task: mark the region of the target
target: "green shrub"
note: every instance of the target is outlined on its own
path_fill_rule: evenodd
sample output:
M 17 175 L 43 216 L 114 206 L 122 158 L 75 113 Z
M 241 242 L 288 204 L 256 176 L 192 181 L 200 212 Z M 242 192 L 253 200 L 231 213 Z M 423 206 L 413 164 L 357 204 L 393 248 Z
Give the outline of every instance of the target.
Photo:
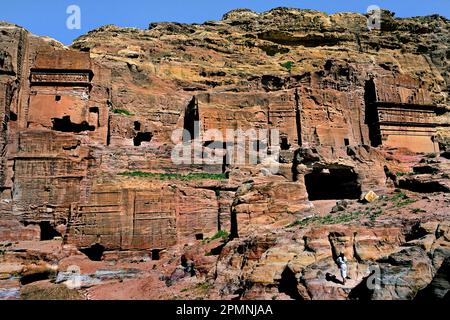
M 221 238 L 223 239 L 221 240 L 227 240 L 229 236 L 229 233 L 225 230 L 220 230 L 214 235 L 211 238 L 205 239 L 211 241 Z
M 377 209 L 379 210 L 374 211 L 370 214 L 369 218 L 371 221 L 375 221 L 377 217 L 378 217 L 383 214 L 382 210 L 381 209 Z
M 408 205 L 412 203 L 416 202 L 416 200 L 410 198 L 402 191 L 398 192 L 390 199 L 394 202 L 394 206 L 398 208 L 400 208 Z
M 206 291 L 210 289 L 211 287 L 211 285 L 210 284 L 205 282 L 206 283 L 201 283 L 196 285 L 196 288 L 199 289 Z
M 367 217 L 371 220 L 375 220 L 378 216 L 382 215 L 382 211 L 383 210 L 379 209 L 373 212 L 369 210 L 364 212 L 360 211 L 357 211 L 349 213 L 342 213 L 338 215 L 329 215 L 321 217 L 316 217 L 318 216 L 302 219 L 304 220 L 298 220 L 287 226 L 287 228 L 291 228 L 296 226 L 300 226 L 305 227 L 311 224 L 315 223 L 321 225 L 329 225 L 346 223 L 359 220 L 360 218 Z
M 399 201 L 396 205 L 397 208 L 400 208 L 416 202 L 417 201 L 413 199 L 409 199 L 409 198 L 402 201 Z
M 156 180 L 179 180 L 183 181 L 202 180 L 226 180 L 227 178 L 225 174 L 198 173 L 191 173 L 187 175 L 178 174 L 172 173 L 154 173 L 135 171 L 137 172 L 127 172 L 119 173 L 120 176 L 137 177 L 148 178 Z
M 295 63 L 292 61 L 289 61 L 279 64 L 284 68 L 288 70 L 290 72 L 292 69 Z
M 113 109 L 112 111 L 113 113 L 127 116 L 133 116 L 133 115 L 130 111 L 123 109 L 122 109 L 116 108 L 118 109 Z
M 396 201 L 404 199 L 407 199 L 408 198 L 406 194 L 402 191 L 398 192 L 391 198 L 392 201 Z

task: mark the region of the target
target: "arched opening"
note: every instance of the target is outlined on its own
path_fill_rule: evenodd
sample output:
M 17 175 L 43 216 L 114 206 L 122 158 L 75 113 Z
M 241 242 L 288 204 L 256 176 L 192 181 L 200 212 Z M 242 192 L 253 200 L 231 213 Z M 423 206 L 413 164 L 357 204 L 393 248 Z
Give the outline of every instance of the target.
M 15 113 L 11 111 L 10 112 L 10 118 L 9 116 L 10 121 L 17 121 L 18 118 L 16 113 Z
M 88 248 L 82 249 L 80 249 L 81 252 L 87 256 L 90 260 L 95 261 L 101 261 L 103 256 L 104 250 L 105 252 L 105 247 L 97 243 Z
M 305 182 L 310 201 L 318 200 L 351 199 L 359 199 L 362 193 L 361 186 L 358 181 L 358 175 L 351 169 L 325 169 L 320 171 L 318 170 L 306 175 L 305 176 Z
M 40 240 L 43 241 L 53 240 L 56 237 L 61 237 L 61 234 L 57 231 L 55 229 L 51 224 L 49 221 L 43 221 L 39 223 L 40 229 Z

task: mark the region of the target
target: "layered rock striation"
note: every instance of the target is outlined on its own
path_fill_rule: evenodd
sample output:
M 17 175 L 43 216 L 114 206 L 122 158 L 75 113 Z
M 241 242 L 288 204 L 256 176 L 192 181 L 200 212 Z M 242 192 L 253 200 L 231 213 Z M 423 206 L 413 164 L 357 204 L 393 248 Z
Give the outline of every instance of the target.
M 443 297 L 445 254 L 436 262 L 440 246 L 447 247 L 445 228 L 440 236 L 430 231 L 413 240 L 408 238 L 412 216 L 380 219 L 381 213 L 346 213 L 329 226 L 328 205 L 342 199 L 356 204 L 368 191 L 389 195 L 396 186 L 414 192 L 413 196 L 399 195 L 388 216 L 413 203 L 416 194 L 435 192 L 436 202 L 421 218 L 438 223 L 448 221 L 441 195 L 448 193 L 449 85 L 449 21 L 440 16 L 399 19 L 384 11 L 380 30 L 369 30 L 364 15 L 345 13 L 329 15 L 317 11 L 279 8 L 259 14 L 248 10 L 234 10 L 219 20 L 202 24 L 154 23 L 146 30 L 103 26 L 79 38 L 68 48 L 51 39 L 38 37 L 15 25 L 0 23 L 0 152 L 0 242 L 43 241 L 61 237 L 64 244 L 91 253 L 100 247 L 105 257 L 116 252 L 150 252 L 159 259 L 159 253 L 192 246 L 202 248 L 200 241 L 218 234 L 230 234 L 230 241 L 211 249 L 209 257 L 197 263 L 210 271 L 215 260 L 214 274 L 201 274 L 220 290 L 221 296 L 248 298 L 268 297 L 276 291 L 283 297 L 311 299 L 372 298 L 410 298 L 433 295 Z M 385 275 L 401 272 L 406 284 L 400 293 L 387 284 L 381 292 L 358 291 L 368 268 L 376 261 Z M 278 142 L 266 136 L 249 138 L 244 162 L 234 162 L 236 156 L 225 147 L 235 143 L 225 132 L 235 130 L 278 130 Z M 356 278 L 348 289 L 322 279 L 333 267 L 333 259 L 338 250 L 347 252 Z M 220 162 L 195 161 L 193 153 L 179 163 L 173 159 L 180 145 L 190 150 L 197 136 L 201 155 L 219 155 Z M 249 153 L 263 150 L 278 157 L 249 162 Z M 289 229 L 285 226 L 304 226 L 306 220 L 326 227 Z M 176 140 L 174 133 L 181 129 L 190 134 L 189 139 Z M 352 220 L 370 217 L 367 225 L 355 226 Z

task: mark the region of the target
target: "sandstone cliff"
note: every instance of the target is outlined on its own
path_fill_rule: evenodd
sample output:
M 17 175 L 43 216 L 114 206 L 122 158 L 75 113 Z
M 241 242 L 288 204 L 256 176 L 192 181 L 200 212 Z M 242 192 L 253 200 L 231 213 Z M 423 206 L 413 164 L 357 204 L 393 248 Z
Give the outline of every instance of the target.
M 38 37 L 15 25 L 0 23 L 0 150 L 2 154 L 0 165 L 0 267 L 7 276 L 0 278 L 0 297 L 18 293 L 17 274 L 26 287 L 30 273 L 45 278 L 57 272 L 60 279 L 69 266 L 81 266 L 89 298 L 166 298 L 174 294 L 187 298 L 404 299 L 448 296 L 448 284 L 443 280 L 449 256 L 448 217 L 449 167 L 449 20 L 438 16 L 399 19 L 384 11 L 380 30 L 368 30 L 366 16 L 349 13 L 329 15 L 317 11 L 279 8 L 259 14 L 242 8 L 225 14 L 222 20 L 202 24 L 154 23 L 146 30 L 105 26 L 80 37 L 68 48 L 54 40 Z M 280 131 L 278 171 L 271 171 L 270 163 L 175 164 L 171 156 L 175 147 L 172 135 L 177 128 L 192 132 L 198 120 L 202 134 L 209 129 L 276 129 Z M 352 280 L 343 287 L 332 275 L 337 274 L 334 258 L 341 251 L 347 254 Z M 366 284 L 375 265 L 382 289 L 370 290 Z M 98 270 L 112 265 L 115 279 L 133 278 L 120 283 L 98 274 Z M 369 204 L 358 201 L 371 190 L 382 196 Z M 205 155 L 213 152 L 206 136 L 200 146 Z M 269 141 L 252 140 L 258 151 L 264 143 L 274 153 Z M 109 297 L 111 286 L 122 294 Z

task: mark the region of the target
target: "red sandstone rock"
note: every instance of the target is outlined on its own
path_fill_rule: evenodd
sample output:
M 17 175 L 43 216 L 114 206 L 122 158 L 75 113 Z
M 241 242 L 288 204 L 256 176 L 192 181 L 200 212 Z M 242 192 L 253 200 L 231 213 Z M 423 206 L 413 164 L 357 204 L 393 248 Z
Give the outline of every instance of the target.
M 436 153 L 448 143 L 448 21 L 441 17 L 424 17 L 386 21 L 394 32 L 354 34 L 354 30 L 365 30 L 366 18 L 357 14 L 327 15 L 319 12 L 280 8 L 260 14 L 244 10 L 227 13 L 223 20 L 199 25 L 164 23 L 152 24 L 149 30 L 125 29 L 112 26 L 101 27 L 76 40 L 69 49 L 54 41 L 34 36 L 19 27 L 0 23 L 0 117 L 4 124 L 0 129 L 0 249 L 6 252 L 0 263 L 8 272 L 47 269 L 47 264 L 57 264 L 62 271 L 72 264 L 80 265 L 85 272 L 137 263 L 146 273 L 121 283 L 104 283 L 89 290 L 88 298 L 166 298 L 183 290 L 192 290 L 193 296 L 214 298 L 341 299 L 354 298 L 395 299 L 408 298 L 442 287 L 442 276 L 435 272 L 446 259 L 449 240 L 446 222 L 448 213 L 448 158 L 424 158 L 415 152 Z M 230 143 L 225 130 L 278 129 L 280 134 L 280 169 L 273 173 L 270 162 L 221 164 L 175 164 L 170 157 L 176 145 L 171 134 L 177 129 L 193 130 L 198 120 L 203 153 L 210 154 L 208 128 L 221 131 L 220 143 Z M 364 284 L 368 266 L 378 262 L 386 275 L 402 274 L 403 284 L 398 292 L 391 283 L 376 293 L 355 290 Z M 345 287 L 326 279 L 326 273 L 337 273 L 332 257 L 339 251 L 346 252 L 354 279 Z M 343 211 L 331 215 L 315 200 L 337 200 L 345 198 L 356 201 Z M 183 253 L 197 266 L 196 276 L 186 278 L 179 265 Z M 369 205 L 355 202 L 370 189 L 383 196 Z M 260 149 L 266 142 L 271 153 L 279 149 L 265 138 L 256 137 L 247 146 Z M 166 175 L 209 173 L 195 181 Z M 393 186 L 426 194 L 427 200 L 414 193 L 391 194 Z M 91 261 L 76 249 L 92 251 L 104 261 Z M 203 243 L 201 239 L 211 238 L 219 231 L 232 237 Z M 169 290 L 160 277 L 174 278 Z M 227 174 L 227 179 L 213 180 L 211 174 Z M 395 263 L 410 262 L 409 270 Z M 425 161 L 416 173 L 410 170 Z M 413 229 L 418 218 L 424 223 Z M 432 172 L 417 172 L 431 167 Z M 34 265 L 33 259 L 46 263 Z

